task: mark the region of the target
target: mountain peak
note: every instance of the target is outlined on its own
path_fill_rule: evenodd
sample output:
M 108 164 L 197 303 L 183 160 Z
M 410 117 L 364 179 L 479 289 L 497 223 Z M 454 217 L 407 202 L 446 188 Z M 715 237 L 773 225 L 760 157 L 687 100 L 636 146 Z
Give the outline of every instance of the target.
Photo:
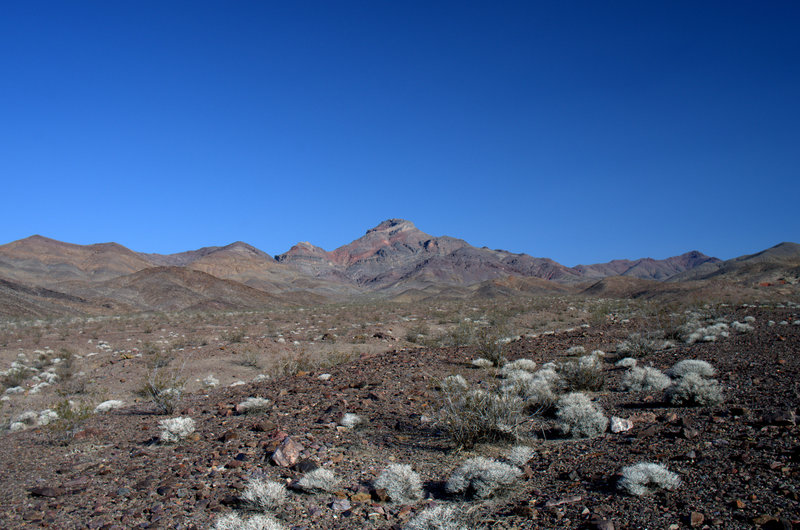
M 375 232 L 387 231 L 396 232 L 408 230 L 415 230 L 416 226 L 410 221 L 405 220 L 403 219 L 393 218 L 384 221 L 375 227 L 367 231 L 368 234 Z

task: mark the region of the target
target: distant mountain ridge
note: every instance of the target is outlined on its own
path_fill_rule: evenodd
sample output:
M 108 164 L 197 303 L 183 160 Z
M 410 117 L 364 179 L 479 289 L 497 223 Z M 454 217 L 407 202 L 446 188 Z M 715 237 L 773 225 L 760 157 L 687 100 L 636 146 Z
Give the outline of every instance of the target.
M 567 267 L 551 259 L 472 246 L 464 240 L 447 236 L 434 237 L 419 230 L 410 220 L 387 219 L 349 243 L 329 252 L 308 242 L 300 242 L 286 252 L 274 257 L 242 241 L 166 255 L 136 252 L 116 243 L 81 245 L 66 243 L 37 235 L 0 246 L 0 296 L 0 314 L 69 314 L 88 312 L 106 313 L 116 311 L 253 308 L 264 305 L 319 302 L 367 295 L 399 300 L 418 300 L 435 297 L 504 296 L 512 292 L 527 293 L 639 293 L 652 290 L 666 282 L 700 282 L 713 279 L 765 283 L 797 283 L 800 279 L 800 245 L 786 242 L 758 253 L 723 261 L 695 250 L 659 261 L 651 258 L 613 260 L 607 263 Z M 628 283 L 610 280 L 629 278 Z

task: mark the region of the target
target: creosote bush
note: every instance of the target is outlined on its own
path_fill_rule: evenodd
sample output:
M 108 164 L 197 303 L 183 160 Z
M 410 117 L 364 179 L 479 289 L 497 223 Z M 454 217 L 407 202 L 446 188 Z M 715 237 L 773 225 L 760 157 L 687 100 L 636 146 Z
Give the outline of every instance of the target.
M 471 447 L 480 442 L 516 438 L 517 428 L 521 420 L 523 401 L 518 396 L 507 393 L 498 393 L 496 388 L 489 390 L 464 388 L 459 385 L 442 385 L 442 407 L 439 414 L 439 425 L 451 437 L 458 447 Z
M 629 370 L 623 378 L 622 385 L 623 389 L 630 391 L 662 391 L 671 385 L 672 381 L 669 377 L 659 370 L 653 367 L 634 367 Z
M 452 506 L 438 505 L 424 510 L 408 522 L 403 528 L 403 530 L 468 530 L 468 527 L 462 522 L 457 509 Z
M 195 429 L 195 423 L 193 419 L 188 417 L 178 417 L 161 420 L 158 425 L 162 429 L 160 435 L 161 442 L 166 444 L 177 443 L 191 435 Z
M 422 482 L 419 475 L 413 471 L 410 465 L 398 464 L 391 464 L 385 468 L 374 482 L 375 489 L 384 489 L 392 502 L 396 503 L 407 504 L 420 499 L 423 495 Z
M 558 366 L 558 373 L 566 385 L 568 390 L 583 390 L 594 391 L 599 390 L 603 387 L 605 380 L 605 376 L 600 357 L 596 355 L 586 355 L 575 361 L 570 361 L 562 363 Z
M 676 474 L 667 470 L 664 466 L 659 464 L 642 462 L 623 468 L 622 473 L 622 477 L 618 483 L 618 487 L 635 496 L 643 496 L 652 493 L 654 487 L 671 491 L 677 489 L 680 484 L 680 479 Z
M 491 496 L 500 489 L 508 486 L 517 480 L 521 473 L 519 468 L 488 458 L 482 457 L 476 457 L 468 460 L 455 470 L 445 484 L 446 491 L 451 494 L 463 494 L 469 497 L 486 498 Z
M 564 434 L 569 434 L 574 438 L 598 436 L 606 431 L 609 421 L 600 407 L 595 404 L 584 394 L 575 392 L 564 395 L 558 400 L 556 415 L 559 426 Z
M 242 495 L 242 499 L 255 508 L 264 511 L 272 510 L 279 506 L 285 501 L 287 494 L 286 489 L 284 484 L 259 478 L 250 478 Z
M 616 349 L 618 354 L 624 355 L 635 358 L 640 358 L 642 357 L 669 346 L 670 344 L 659 337 L 660 333 L 653 332 L 649 333 L 631 333 L 626 340 L 618 344 Z
M 333 471 L 323 468 L 316 468 L 303 476 L 296 484 L 305 491 L 320 491 L 332 493 L 338 489 L 340 481 Z
M 168 370 L 161 367 L 154 367 L 150 371 L 145 380 L 136 392 L 139 396 L 150 400 L 162 414 L 173 414 L 177 408 L 184 391 L 185 381 L 176 370 Z

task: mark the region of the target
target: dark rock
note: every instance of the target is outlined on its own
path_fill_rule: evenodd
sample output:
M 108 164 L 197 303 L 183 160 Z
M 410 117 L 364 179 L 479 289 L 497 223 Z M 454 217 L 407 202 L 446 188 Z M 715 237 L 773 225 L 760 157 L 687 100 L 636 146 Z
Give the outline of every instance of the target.
M 62 495 L 66 492 L 61 488 L 47 487 L 34 487 L 28 489 L 31 495 L 37 497 L 43 497 L 54 498 Z
M 297 462 L 293 467 L 293 469 L 299 472 L 306 473 L 310 472 L 319 467 L 315 462 L 309 459 L 302 459 Z

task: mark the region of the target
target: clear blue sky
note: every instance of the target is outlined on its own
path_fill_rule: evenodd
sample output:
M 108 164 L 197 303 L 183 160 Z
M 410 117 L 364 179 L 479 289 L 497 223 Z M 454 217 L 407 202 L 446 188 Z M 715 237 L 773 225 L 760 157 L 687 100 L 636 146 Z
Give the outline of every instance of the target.
M 329 250 L 347 243 L 388 217 L 407 218 L 429 234 L 457 236 L 473 244 L 549 257 L 568 265 L 647 256 L 662 258 L 695 249 L 726 259 L 786 241 L 800 239 L 800 2 L 631 2 L 241 1 L 28 1 L 0 5 L 0 244 L 35 234 L 81 244 L 116 241 L 138 251 L 167 253 L 243 240 L 275 255 L 304 239 Z

